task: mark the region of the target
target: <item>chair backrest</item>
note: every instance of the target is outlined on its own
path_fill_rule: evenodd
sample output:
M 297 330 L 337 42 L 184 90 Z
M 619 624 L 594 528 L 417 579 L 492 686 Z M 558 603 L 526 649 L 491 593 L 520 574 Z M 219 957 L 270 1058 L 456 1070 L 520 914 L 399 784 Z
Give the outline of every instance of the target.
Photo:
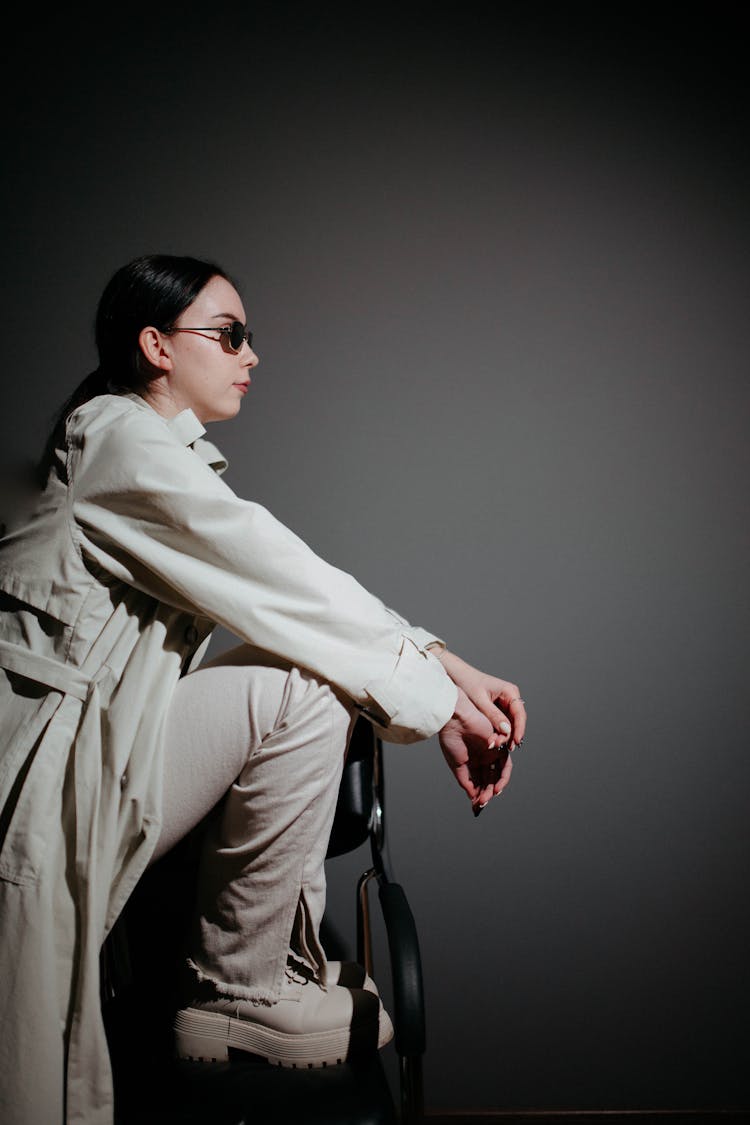
M 380 775 L 379 762 L 380 747 L 372 725 L 365 719 L 358 719 L 354 726 L 340 785 L 336 811 L 327 853 L 328 857 L 334 857 L 353 850 L 368 840 L 376 809 L 380 806 L 378 798 L 377 782 Z

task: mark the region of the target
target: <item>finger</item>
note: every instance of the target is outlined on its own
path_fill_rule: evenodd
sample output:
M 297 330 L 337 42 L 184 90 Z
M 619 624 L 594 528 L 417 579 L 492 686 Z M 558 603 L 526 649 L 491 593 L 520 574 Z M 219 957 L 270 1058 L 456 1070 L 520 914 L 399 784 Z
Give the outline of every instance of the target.
M 525 735 L 526 730 L 527 718 L 526 710 L 524 701 L 519 697 L 510 704 L 513 733 L 512 738 L 516 746 L 520 745 Z
M 475 704 L 490 722 L 494 732 L 502 736 L 501 741 L 503 741 L 512 733 L 512 722 L 509 715 L 507 714 L 491 700 L 487 700 L 481 699 Z
M 485 804 L 491 799 L 494 794 L 495 771 L 492 764 L 488 763 L 483 767 L 479 799 L 480 804 Z
M 500 770 L 499 776 L 494 785 L 494 794 L 499 795 L 506 788 L 510 781 L 510 778 L 513 767 L 513 762 L 510 753 L 506 753 L 505 760 Z
M 526 725 L 526 707 L 519 688 L 513 684 L 508 684 L 496 699 L 496 704 L 500 704 L 504 713 L 512 723 L 512 741 L 518 746 L 525 735 Z
M 477 815 L 481 810 L 485 808 L 494 795 L 493 786 L 494 785 L 491 784 L 481 789 L 475 800 L 472 801 L 472 808 Z
M 480 790 L 470 771 L 467 763 L 452 768 L 454 775 L 458 784 L 467 794 L 472 801 L 476 800 L 479 794 Z
M 477 795 L 472 803 L 477 807 L 484 807 L 494 794 L 495 773 L 494 768 L 494 760 L 484 759 L 474 759 L 471 765 L 471 772 L 477 787 Z
M 499 795 L 508 783 L 512 767 L 509 749 L 500 752 L 491 764 L 490 769 L 493 796 Z

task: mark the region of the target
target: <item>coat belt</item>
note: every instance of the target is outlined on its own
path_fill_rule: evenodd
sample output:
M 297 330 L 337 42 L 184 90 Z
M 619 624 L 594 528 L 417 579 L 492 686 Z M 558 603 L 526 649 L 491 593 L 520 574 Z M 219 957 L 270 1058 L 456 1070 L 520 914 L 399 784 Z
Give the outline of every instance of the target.
M 37 653 L 23 646 L 0 640 L 0 668 L 40 683 L 85 702 L 89 694 L 92 678 L 83 673 L 73 665 L 65 664 Z

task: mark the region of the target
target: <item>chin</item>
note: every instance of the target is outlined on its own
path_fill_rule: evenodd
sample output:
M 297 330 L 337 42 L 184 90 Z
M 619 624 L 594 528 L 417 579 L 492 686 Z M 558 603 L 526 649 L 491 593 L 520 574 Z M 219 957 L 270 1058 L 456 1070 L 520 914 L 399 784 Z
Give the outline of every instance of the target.
M 204 424 L 229 420 L 239 414 L 241 405 L 241 401 L 230 405 L 220 411 L 216 410 L 210 416 L 203 420 Z

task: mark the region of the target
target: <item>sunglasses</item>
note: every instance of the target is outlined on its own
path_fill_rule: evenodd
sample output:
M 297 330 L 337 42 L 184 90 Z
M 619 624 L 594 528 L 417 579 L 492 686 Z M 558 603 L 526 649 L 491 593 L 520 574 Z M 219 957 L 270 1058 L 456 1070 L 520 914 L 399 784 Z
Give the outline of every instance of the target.
M 227 343 L 228 347 L 235 353 L 240 351 L 245 340 L 252 349 L 253 337 L 253 332 L 239 321 L 233 321 L 230 325 L 205 327 L 186 327 L 174 328 L 172 332 L 195 332 L 199 333 L 219 331 L 220 337 L 211 337 Z

